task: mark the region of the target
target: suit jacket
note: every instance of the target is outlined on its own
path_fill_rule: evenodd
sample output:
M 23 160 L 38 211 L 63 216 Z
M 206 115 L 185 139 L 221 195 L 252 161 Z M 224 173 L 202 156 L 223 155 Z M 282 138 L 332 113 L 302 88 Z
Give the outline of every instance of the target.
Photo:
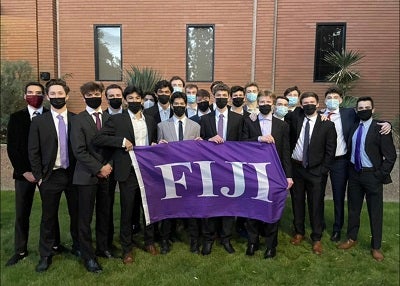
M 390 175 L 395 163 L 397 156 L 395 147 L 393 142 L 392 133 L 385 135 L 379 133 L 381 126 L 376 124 L 380 121 L 378 121 L 373 119 L 365 139 L 365 151 L 367 154 L 373 165 L 376 170 L 374 174 L 383 184 L 387 184 L 392 182 Z M 352 151 L 352 137 L 358 126 L 360 122 L 358 122 L 352 127 L 348 141 L 348 148 L 350 155 Z
M 316 175 L 327 174 L 335 156 L 337 141 L 337 136 L 335 127 L 333 122 L 329 121 L 322 121 L 318 113 L 313 131 L 311 135 L 309 147 L 309 164 L 308 168 L 311 173 Z M 297 108 L 292 112 L 288 113 L 285 117 L 285 121 L 289 124 L 290 132 L 290 149 L 292 153 L 295 148 L 298 139 L 300 135 L 305 115 L 302 108 Z
M 10 115 L 7 130 L 7 148 L 8 156 L 14 169 L 13 174 L 13 179 L 20 179 L 25 180 L 23 173 L 32 171 L 29 160 L 28 151 L 28 141 L 29 133 L 31 122 L 30 115 L 27 107 Z M 49 110 L 43 107 L 43 114 Z
M 54 168 L 58 149 L 58 138 L 55 123 L 51 112 L 47 112 L 40 116 L 34 117 L 30 128 L 28 148 L 29 152 L 29 157 L 32 169 L 32 173 L 38 182 L 42 178 L 43 183 L 49 178 Z M 71 112 L 67 112 L 68 128 L 68 144 L 69 166 L 67 170 L 72 181 L 72 178 L 75 166 L 75 158 L 72 150 L 70 141 L 71 127 L 71 119 L 75 114 Z
M 228 110 L 228 117 L 227 128 L 226 141 L 240 141 L 242 133 L 243 123 L 243 116 Z M 200 122 L 201 126 L 201 133 L 200 131 L 201 136 L 204 140 L 208 140 L 208 139 L 213 137 L 218 134 L 217 131 L 215 116 L 215 110 L 203 116 Z
M 288 142 L 289 134 L 289 127 L 287 123 L 279 119 L 272 117 L 271 135 L 274 137 L 276 149 L 287 178 L 292 178 L 292 170 L 290 156 L 291 156 L 290 149 L 289 140 Z M 258 137 L 263 135 L 262 133 L 258 117 L 254 122 L 248 117 L 244 119 L 244 123 L 242 133 L 242 141 L 258 141 Z
M 116 181 L 126 181 L 131 170 L 132 162 L 128 151 L 127 153 L 124 147 L 122 147 L 123 139 L 126 138 L 135 146 L 135 135 L 131 119 L 128 111 L 123 111 L 123 113 L 114 115 L 109 117 L 98 134 L 93 138 L 93 144 L 99 147 L 111 147 L 114 149 L 112 158 L 114 163 L 114 177 Z M 148 140 L 149 144 L 156 143 L 157 135 L 156 125 L 153 118 L 149 116 L 145 116 L 145 121 L 146 123 Z
M 73 183 L 79 185 L 90 185 L 97 184 L 99 181 L 97 174 L 105 164 L 109 163 L 112 164 L 111 159 L 111 150 L 106 148 L 100 148 L 94 145 L 92 141 L 98 132 L 97 128 L 92 116 L 85 110 L 73 117 L 71 121 L 71 133 L 70 140 L 71 138 L 72 149 L 77 161 L 73 178 Z M 108 113 L 102 112 L 102 124 L 106 123 L 110 116 Z
M 174 121 L 173 117 L 163 122 L 159 122 L 157 130 L 158 136 L 158 140 L 159 142 L 162 138 L 163 139 L 169 142 L 175 141 L 179 141 L 176 134 Z M 185 140 L 193 140 L 198 137 L 200 137 L 200 125 L 197 123 L 187 118 L 186 119 L 186 124 L 183 136 L 184 141 Z
M 157 124 L 161 122 L 161 116 L 160 118 L 159 108 L 158 104 L 155 104 L 155 105 L 147 109 L 144 109 L 143 114 L 146 116 L 144 117 L 149 116 L 153 117 L 153 118 L 156 123 Z M 170 119 L 173 115 L 173 112 L 171 107 L 170 110 Z

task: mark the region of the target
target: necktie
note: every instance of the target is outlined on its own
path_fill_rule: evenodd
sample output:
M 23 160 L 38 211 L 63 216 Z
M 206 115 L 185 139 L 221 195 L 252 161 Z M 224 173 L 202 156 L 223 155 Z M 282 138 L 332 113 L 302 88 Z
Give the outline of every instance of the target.
M 303 153 L 302 164 L 305 169 L 308 165 L 309 155 L 309 146 L 310 136 L 309 134 L 310 130 L 310 126 L 309 121 L 311 120 L 307 118 L 307 121 L 305 127 L 304 136 L 303 149 Z
M 357 133 L 355 148 L 354 158 L 355 162 L 354 166 L 356 171 L 358 172 L 361 171 L 362 167 L 361 158 L 361 141 L 363 130 L 363 123 L 360 123 Z
M 179 137 L 179 141 L 182 141 L 183 139 L 183 124 L 181 120 L 179 120 L 179 131 L 178 129 Z
M 32 119 L 33 118 L 37 116 L 40 115 L 40 112 L 36 111 L 34 111 L 32 115 Z
M 100 113 L 98 112 L 94 112 L 93 114 L 96 118 L 96 124 L 97 130 L 100 130 L 101 128 Z
M 219 114 L 218 126 L 217 131 L 218 135 L 222 138 L 223 138 L 223 120 L 224 116 L 223 114 Z
M 329 112 L 327 117 L 330 121 L 331 119 L 332 114 L 334 114 L 334 112 Z
M 65 168 L 64 169 L 68 168 L 69 164 L 68 153 L 68 145 L 66 127 L 64 120 L 62 115 L 58 115 L 57 117 L 59 121 L 58 122 L 59 140 L 60 150 L 60 154 L 61 168 Z

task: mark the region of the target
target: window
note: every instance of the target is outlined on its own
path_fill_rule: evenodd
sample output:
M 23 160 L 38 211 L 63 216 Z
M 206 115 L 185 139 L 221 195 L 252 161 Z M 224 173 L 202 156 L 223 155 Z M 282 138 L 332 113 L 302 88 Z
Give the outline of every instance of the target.
M 94 29 L 94 33 L 95 39 L 94 38 L 95 48 L 95 74 L 96 80 L 103 81 L 122 81 L 122 65 L 121 42 L 121 25 L 95 25 Z
M 190 82 L 192 81 L 201 82 L 213 82 L 214 64 L 214 25 L 187 25 L 187 53 L 186 80 Z
M 326 24 L 317 24 L 316 31 L 315 57 L 314 74 L 314 81 L 319 82 L 326 82 L 326 76 L 332 72 L 334 72 L 334 67 L 324 61 L 324 57 L 329 53 L 335 51 L 340 52 L 345 49 L 345 41 L 346 23 L 330 23 Z

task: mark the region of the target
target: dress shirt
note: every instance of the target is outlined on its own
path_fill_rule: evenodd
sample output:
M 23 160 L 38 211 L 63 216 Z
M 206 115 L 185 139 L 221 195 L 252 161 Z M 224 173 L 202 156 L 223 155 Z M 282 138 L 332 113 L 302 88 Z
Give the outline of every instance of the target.
M 56 117 L 59 115 L 63 116 L 63 120 L 66 126 L 67 137 L 68 139 L 68 127 L 67 110 L 66 110 L 60 114 L 51 109 L 52 116 L 54 123 L 57 135 L 57 141 L 58 145 L 57 150 L 57 156 L 55 162 L 54 168 L 52 169 L 59 169 L 61 166 L 60 148 L 59 135 L 59 129 L 58 127 L 59 123 L 59 119 Z
M 147 127 L 144 115 L 141 112 L 141 116 L 140 118 L 136 118 L 134 114 L 129 110 L 128 110 L 131 120 L 134 131 L 135 142 L 135 146 L 148 146 L 149 144 L 148 140 Z M 125 139 L 124 141 L 123 145 L 124 143 L 125 145 Z
M 30 115 L 30 119 L 32 120 L 33 116 L 34 118 L 33 114 L 35 111 L 40 113 L 41 115 L 43 112 L 43 106 L 39 107 L 41 108 L 35 109 L 29 105 L 27 105 L 28 111 Z
M 108 113 L 111 115 L 121 114 L 123 110 L 122 107 L 116 112 L 113 111 L 113 109 L 112 111 L 110 107 L 108 107 Z
M 174 125 L 175 129 L 176 137 L 179 141 L 179 120 L 182 121 L 183 134 L 185 134 L 185 130 L 187 121 L 187 117 L 186 116 L 182 116 L 184 117 L 180 119 L 178 118 L 174 115 L 173 117 Z
M 347 152 L 347 148 L 343 133 L 341 117 L 339 110 L 339 109 L 334 110 L 330 110 L 326 109 L 324 115 L 328 117 L 329 113 L 331 113 L 330 120 L 333 124 L 334 122 L 337 135 L 337 146 L 335 156 L 342 156 L 346 154 Z
M 266 116 L 260 113 L 259 113 L 258 117 L 260 126 L 262 133 L 263 136 L 271 135 L 272 123 L 272 113 L 270 113 L 267 115 Z M 260 138 L 259 139 L 260 141 Z
M 86 110 L 91 116 L 95 123 L 96 125 L 96 116 L 94 114 L 95 112 L 100 113 L 99 119 L 100 117 L 101 126 L 103 126 L 102 121 L 102 114 L 103 112 L 100 105 L 96 110 L 88 106 L 86 106 Z
M 159 111 L 161 122 L 168 120 L 170 117 L 171 108 L 170 105 L 167 109 L 163 109 L 161 105 L 160 104 L 159 102 L 158 105 Z
M 186 108 L 187 112 L 188 117 L 187 115 L 188 119 L 189 118 L 197 114 L 197 104 L 195 108 L 193 108 L 188 105 L 187 106 L 187 110 Z
M 360 123 L 362 122 L 363 124 L 363 133 L 362 133 L 360 149 L 361 161 L 362 167 L 373 167 L 373 165 L 367 154 L 365 150 L 365 140 L 369 129 L 372 122 L 372 118 L 368 119 L 370 120 L 365 121 L 360 121 Z M 354 165 L 355 161 L 354 158 L 355 154 L 355 150 L 357 135 L 358 129 L 362 127 L 360 125 L 355 131 L 352 137 L 352 144 L 351 161 Z
M 307 118 L 311 120 L 309 121 L 310 127 L 309 134 L 310 138 L 307 140 L 311 140 L 313 131 L 316 121 L 318 115 L 314 115 L 316 116 L 308 117 L 304 117 L 304 118 L 301 131 L 294 150 L 292 154 L 292 159 L 299 161 L 302 161 L 303 153 L 304 136 L 305 130 L 305 126 L 307 122 Z M 311 154 L 312 150 L 310 150 Z
M 219 115 L 222 114 L 224 115 L 223 122 L 223 140 L 226 141 L 227 129 L 228 115 L 228 111 L 227 107 L 223 113 L 221 113 L 217 108 L 215 111 L 215 118 L 217 133 L 218 131 L 218 127 Z

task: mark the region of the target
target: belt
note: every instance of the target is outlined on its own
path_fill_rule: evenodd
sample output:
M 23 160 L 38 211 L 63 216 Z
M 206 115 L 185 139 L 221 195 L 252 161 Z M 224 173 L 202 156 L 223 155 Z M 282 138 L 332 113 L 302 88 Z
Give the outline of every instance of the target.
M 370 172 L 374 172 L 376 171 L 375 167 L 362 167 L 360 171 L 356 171 L 358 173 Z M 352 162 L 351 164 L 350 164 L 352 168 L 354 168 L 355 171 L 355 166 Z
M 302 167 L 302 161 L 297 160 L 293 159 L 291 159 L 293 163 L 298 164 L 296 165 L 301 165 Z
M 347 155 L 345 154 L 346 155 L 336 156 L 335 155 L 335 160 L 344 159 L 346 159 Z

